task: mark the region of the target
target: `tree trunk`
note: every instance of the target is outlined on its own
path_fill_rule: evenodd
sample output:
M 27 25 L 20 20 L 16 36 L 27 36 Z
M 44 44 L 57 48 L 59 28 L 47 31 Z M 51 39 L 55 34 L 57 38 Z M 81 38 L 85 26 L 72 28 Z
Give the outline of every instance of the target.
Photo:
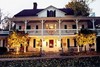
M 17 47 L 16 50 L 16 54 L 19 54 L 19 47 Z
M 79 47 L 78 45 L 78 52 L 80 52 Z
M 24 54 L 26 51 L 26 46 L 24 46 Z

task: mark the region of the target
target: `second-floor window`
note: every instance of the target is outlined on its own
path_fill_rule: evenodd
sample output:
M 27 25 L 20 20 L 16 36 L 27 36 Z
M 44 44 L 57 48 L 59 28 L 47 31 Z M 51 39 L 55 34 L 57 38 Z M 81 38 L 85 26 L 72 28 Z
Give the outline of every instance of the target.
M 56 10 L 52 11 L 54 10 L 49 10 L 51 11 L 47 10 L 47 17 L 56 17 Z
M 64 29 L 67 29 L 67 25 L 64 25 Z
M 38 29 L 38 25 L 36 25 L 36 29 Z
M 82 25 L 83 30 L 84 29 L 84 25 Z
M 29 25 L 28 24 L 27 29 L 31 29 L 31 26 Z
M 22 29 L 21 25 L 20 27 L 19 25 L 19 29 Z
M 76 25 L 72 25 L 72 29 L 76 29 Z
M 46 29 L 56 29 L 56 24 L 46 24 Z

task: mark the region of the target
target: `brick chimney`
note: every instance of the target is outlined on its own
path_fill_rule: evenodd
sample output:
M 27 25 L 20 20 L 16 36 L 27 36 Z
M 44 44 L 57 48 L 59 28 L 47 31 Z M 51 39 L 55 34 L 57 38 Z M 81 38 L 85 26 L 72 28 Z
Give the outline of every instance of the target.
M 35 1 L 33 4 L 33 9 L 37 9 L 37 3 Z

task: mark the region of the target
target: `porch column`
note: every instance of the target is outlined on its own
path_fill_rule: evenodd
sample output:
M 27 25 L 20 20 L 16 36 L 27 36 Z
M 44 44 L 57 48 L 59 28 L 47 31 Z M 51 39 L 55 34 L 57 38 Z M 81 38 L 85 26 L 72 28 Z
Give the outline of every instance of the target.
M 76 27 L 77 31 L 76 31 L 78 34 L 78 19 L 75 20 L 76 24 Z
M 43 53 L 43 40 L 44 42 L 43 33 L 43 25 L 44 21 L 42 19 L 41 24 L 42 22 L 42 28 L 41 32 L 42 36 L 42 47 L 40 49 L 41 53 Z
M 24 30 L 26 34 L 27 32 L 27 20 L 25 20 L 25 29 Z
M 97 36 L 96 36 L 94 45 L 95 49 L 96 52 L 97 50 L 97 43 L 96 42 Z
M 1 44 L 0 42 L 0 47 L 3 47 L 3 39 L 0 40 Z
M 61 25 L 61 20 L 59 19 L 58 23 L 59 21 L 59 41 L 60 47 L 62 50 L 63 53 L 63 47 L 61 47 L 61 28 L 60 23 Z
M 93 28 L 93 32 L 95 29 L 95 21 L 97 20 L 92 19 Z M 96 39 L 95 37 L 95 41 L 94 45 L 95 51 L 97 50 L 96 45 L 97 47 L 96 43 Z
M 76 32 L 78 35 L 78 19 L 75 20 L 76 24 L 76 30 L 77 28 Z M 79 47 L 77 43 L 77 49 L 79 53 Z
M 59 18 L 59 38 L 61 41 L 61 30 L 60 26 L 61 20 Z

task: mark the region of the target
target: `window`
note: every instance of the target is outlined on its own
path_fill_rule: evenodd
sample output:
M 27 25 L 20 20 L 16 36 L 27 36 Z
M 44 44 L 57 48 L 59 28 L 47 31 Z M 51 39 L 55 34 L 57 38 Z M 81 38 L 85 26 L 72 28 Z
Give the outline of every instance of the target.
M 70 39 L 67 39 L 67 46 L 70 47 Z
M 72 29 L 76 29 L 76 25 L 72 25 Z
M 19 26 L 19 30 L 20 29 L 23 27 Z
M 31 26 L 29 25 L 28 24 L 27 29 L 31 29 Z
M 67 29 L 67 25 L 64 25 L 64 29 Z
M 38 25 L 36 25 L 36 29 L 38 29 Z
M 84 25 L 82 25 L 82 29 L 84 29 Z
M 56 17 L 56 10 L 52 11 L 54 10 L 49 10 L 51 11 L 47 10 L 47 17 Z

